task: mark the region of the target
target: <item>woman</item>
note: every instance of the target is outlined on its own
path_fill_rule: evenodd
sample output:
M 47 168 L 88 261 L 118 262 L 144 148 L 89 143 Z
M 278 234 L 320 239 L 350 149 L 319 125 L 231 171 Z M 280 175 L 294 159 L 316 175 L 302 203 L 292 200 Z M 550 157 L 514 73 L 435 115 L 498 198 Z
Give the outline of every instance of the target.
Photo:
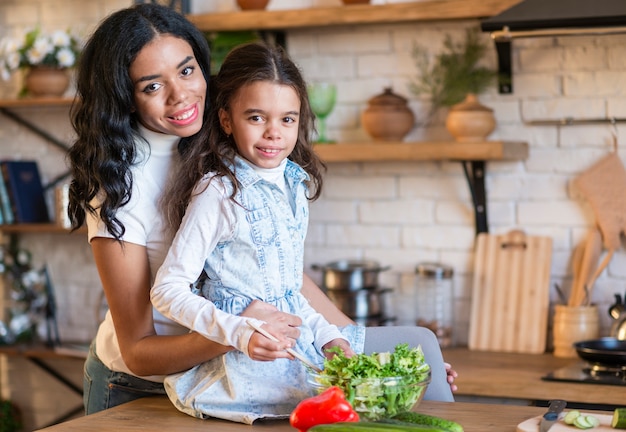
M 141 4 L 116 12 L 103 21 L 85 45 L 77 73 L 77 101 L 71 112 L 72 124 L 78 136 L 68 155 L 73 177 L 70 189 L 69 215 L 74 229 L 87 223 L 89 239 L 110 310 L 100 326 L 85 366 L 84 400 L 87 415 L 147 395 L 164 393 L 162 376 L 183 371 L 229 351 L 230 347 L 217 344 L 172 323 L 153 311 L 149 296 L 154 275 L 162 262 L 171 240 L 163 231 L 163 220 L 158 208 L 159 197 L 179 158 L 179 153 L 199 142 L 205 142 L 207 131 L 201 128 L 208 115 L 206 90 L 209 73 L 209 50 L 204 36 L 181 15 L 165 7 L 152 4 Z M 241 314 L 266 321 L 280 337 L 278 343 L 266 340 L 252 348 L 252 354 L 260 361 L 289 357 L 282 349 L 292 345 L 299 335 L 300 319 L 277 311 L 268 305 L 255 302 Z M 323 311 L 328 320 L 340 326 L 350 323 L 305 275 L 303 292 L 316 310 Z

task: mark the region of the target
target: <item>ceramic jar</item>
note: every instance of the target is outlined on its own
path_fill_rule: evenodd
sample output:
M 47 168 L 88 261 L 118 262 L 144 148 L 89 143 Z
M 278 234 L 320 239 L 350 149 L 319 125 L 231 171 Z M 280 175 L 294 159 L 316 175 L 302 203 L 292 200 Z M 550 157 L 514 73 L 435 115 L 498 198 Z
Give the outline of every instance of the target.
M 269 0 L 237 0 L 237 4 L 241 10 L 264 10 L 267 6 L 269 2 Z
M 593 305 L 589 306 L 578 306 L 556 305 L 554 314 L 553 333 L 554 357 L 577 358 L 577 353 L 573 344 L 582 341 L 595 339 L 599 337 L 599 317 L 597 307 Z
M 461 142 L 475 142 L 484 141 L 489 134 L 495 129 L 496 124 L 493 110 L 481 104 L 478 100 L 476 94 L 468 94 L 464 101 L 453 106 L 450 110 L 446 120 L 446 127 L 455 140 Z
M 415 120 L 414 114 L 408 106 L 407 99 L 394 93 L 391 87 L 386 87 L 383 93 L 372 98 L 368 102 L 368 106 L 363 112 L 361 118 L 363 127 L 370 136 L 376 140 L 393 142 L 402 141 L 403 139 L 413 127 Z
M 30 95 L 34 97 L 61 97 L 69 87 L 70 79 L 67 69 L 63 69 L 50 67 L 32 67 L 28 72 L 25 77 L 24 85 Z

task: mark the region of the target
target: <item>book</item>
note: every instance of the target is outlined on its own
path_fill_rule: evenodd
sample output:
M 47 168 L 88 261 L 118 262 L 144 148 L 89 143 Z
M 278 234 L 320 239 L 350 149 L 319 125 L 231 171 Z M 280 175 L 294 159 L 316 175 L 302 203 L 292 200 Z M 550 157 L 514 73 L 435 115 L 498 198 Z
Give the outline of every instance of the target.
M 50 221 L 42 183 L 40 177 L 37 163 L 34 161 L 21 161 L 5 160 L 0 163 L 0 168 L 2 172 L 2 176 L 7 189 L 15 223 L 46 223 Z
M 10 224 L 14 223 L 14 217 L 12 209 L 11 202 L 9 197 L 7 188 L 2 175 L 0 175 L 0 212 L 2 215 L 2 223 L 6 224 Z

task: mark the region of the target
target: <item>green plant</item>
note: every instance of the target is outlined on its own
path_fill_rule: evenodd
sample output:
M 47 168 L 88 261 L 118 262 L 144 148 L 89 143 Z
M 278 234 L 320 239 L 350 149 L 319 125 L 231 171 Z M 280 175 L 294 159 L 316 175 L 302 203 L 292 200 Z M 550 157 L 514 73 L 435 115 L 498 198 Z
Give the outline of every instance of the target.
M 254 31 L 221 31 L 219 32 L 207 33 L 206 36 L 208 42 L 211 49 L 211 74 L 214 75 L 218 72 L 225 57 L 234 47 L 241 44 L 258 40 L 260 38 L 258 33 Z
M 20 431 L 22 427 L 21 420 L 21 416 L 18 407 L 9 400 L 0 400 L 0 432 L 16 432 Z
M 479 94 L 483 92 L 493 84 L 497 76 L 497 72 L 479 64 L 487 52 L 487 46 L 481 39 L 478 29 L 472 28 L 466 30 L 465 40 L 461 43 L 455 43 L 450 35 L 445 36 L 443 52 L 436 55 L 432 61 L 426 49 L 418 45 L 414 46 L 412 54 L 420 76 L 409 85 L 410 90 L 417 95 L 428 95 L 431 100 L 433 111 L 441 107 L 449 107 L 460 102 L 470 93 Z

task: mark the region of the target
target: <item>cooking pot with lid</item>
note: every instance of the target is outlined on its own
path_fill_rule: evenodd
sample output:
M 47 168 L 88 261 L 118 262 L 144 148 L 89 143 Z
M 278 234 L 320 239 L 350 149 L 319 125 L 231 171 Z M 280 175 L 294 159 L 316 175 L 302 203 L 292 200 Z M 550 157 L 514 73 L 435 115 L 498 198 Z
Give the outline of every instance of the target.
M 389 270 L 390 266 L 381 266 L 377 261 L 367 260 L 339 260 L 324 265 L 312 264 L 311 269 L 323 271 L 323 288 L 330 291 L 332 290 L 355 291 L 363 289 L 372 289 L 378 287 L 378 276 L 381 271 Z

